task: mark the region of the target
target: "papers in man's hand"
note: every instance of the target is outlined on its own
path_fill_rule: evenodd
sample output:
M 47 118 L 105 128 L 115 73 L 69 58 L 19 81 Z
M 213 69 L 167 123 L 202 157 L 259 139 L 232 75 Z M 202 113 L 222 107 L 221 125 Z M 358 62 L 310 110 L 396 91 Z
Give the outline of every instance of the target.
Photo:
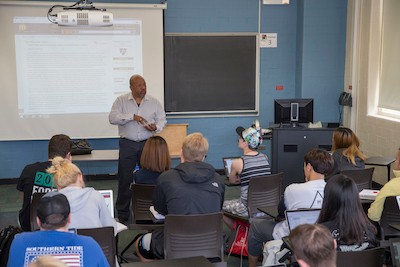
M 360 199 L 375 200 L 376 197 L 379 192 L 379 190 L 364 189 L 359 193 Z
M 155 210 L 154 206 L 150 206 L 150 210 L 153 215 L 157 220 L 161 220 L 165 219 L 165 216 L 161 214 L 160 214 Z

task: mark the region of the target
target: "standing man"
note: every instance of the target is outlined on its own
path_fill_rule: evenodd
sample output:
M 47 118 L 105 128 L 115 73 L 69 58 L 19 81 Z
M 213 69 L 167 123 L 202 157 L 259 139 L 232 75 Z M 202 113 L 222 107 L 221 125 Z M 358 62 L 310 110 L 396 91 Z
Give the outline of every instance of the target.
M 116 202 L 116 208 L 118 212 L 118 218 L 120 222 L 127 222 L 129 217 L 129 207 L 131 198 L 130 185 L 133 180 L 133 173 L 136 165 L 139 165 L 141 154 L 145 141 L 155 133 L 162 131 L 166 124 L 166 118 L 164 110 L 160 103 L 154 98 L 146 94 L 146 83 L 143 77 L 139 75 L 133 75 L 130 79 L 130 88 L 131 92 L 122 95 L 117 98 L 113 104 L 109 117 L 109 122 L 114 125 L 118 125 L 120 138 L 119 143 L 119 153 L 118 176 L 119 181 L 117 201 Z
M 48 146 L 48 161 L 42 162 L 37 162 L 26 166 L 23 170 L 18 180 L 17 186 L 17 190 L 21 191 L 21 195 L 23 199 L 23 205 L 19 213 L 19 220 L 21 227 L 24 231 L 31 231 L 30 218 L 30 207 L 32 195 L 35 193 L 43 193 L 58 190 L 53 184 L 52 174 L 47 173 L 46 169 L 52 165 L 52 158 L 59 156 L 71 160 L 71 140 L 69 136 L 63 134 L 59 134 L 53 136 L 50 140 Z

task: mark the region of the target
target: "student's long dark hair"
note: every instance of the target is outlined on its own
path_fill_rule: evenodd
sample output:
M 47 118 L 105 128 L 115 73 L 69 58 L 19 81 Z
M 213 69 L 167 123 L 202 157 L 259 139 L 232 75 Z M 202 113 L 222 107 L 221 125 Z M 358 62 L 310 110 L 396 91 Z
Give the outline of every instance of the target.
M 355 182 L 350 178 L 342 174 L 338 174 L 329 179 L 329 180 L 325 187 L 324 194 L 324 198 L 320 214 L 318 219 L 318 223 L 331 222 L 336 226 L 337 226 L 340 233 L 340 239 L 347 244 L 361 244 L 366 234 L 372 238 L 375 233 L 376 235 L 376 229 L 367 217 L 362 207 L 359 197 L 359 193 Z

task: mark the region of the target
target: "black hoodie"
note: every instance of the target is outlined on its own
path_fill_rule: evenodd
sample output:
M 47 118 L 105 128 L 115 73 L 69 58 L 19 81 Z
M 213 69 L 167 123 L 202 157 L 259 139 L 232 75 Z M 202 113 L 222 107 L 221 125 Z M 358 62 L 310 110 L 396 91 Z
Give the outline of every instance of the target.
M 221 177 L 210 164 L 202 162 L 186 162 L 178 165 L 177 167 L 162 173 L 159 177 L 153 196 L 154 206 L 159 213 L 164 215 L 169 214 L 185 215 L 190 214 L 203 214 L 221 211 L 224 198 L 225 186 Z

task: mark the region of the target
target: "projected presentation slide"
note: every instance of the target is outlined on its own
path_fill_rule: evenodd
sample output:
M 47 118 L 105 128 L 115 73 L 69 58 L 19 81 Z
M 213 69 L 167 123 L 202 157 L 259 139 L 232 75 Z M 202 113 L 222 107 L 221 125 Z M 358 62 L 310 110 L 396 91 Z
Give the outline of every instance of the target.
M 39 116 L 37 117 L 49 116 L 53 114 L 94 113 L 109 112 L 111 106 L 116 97 L 127 90 L 131 73 L 143 74 L 142 43 L 142 20 L 115 20 L 113 27 L 106 27 L 93 29 L 93 27 L 63 27 L 50 23 L 47 18 L 33 17 L 14 17 L 17 72 L 18 108 L 20 117 Z

